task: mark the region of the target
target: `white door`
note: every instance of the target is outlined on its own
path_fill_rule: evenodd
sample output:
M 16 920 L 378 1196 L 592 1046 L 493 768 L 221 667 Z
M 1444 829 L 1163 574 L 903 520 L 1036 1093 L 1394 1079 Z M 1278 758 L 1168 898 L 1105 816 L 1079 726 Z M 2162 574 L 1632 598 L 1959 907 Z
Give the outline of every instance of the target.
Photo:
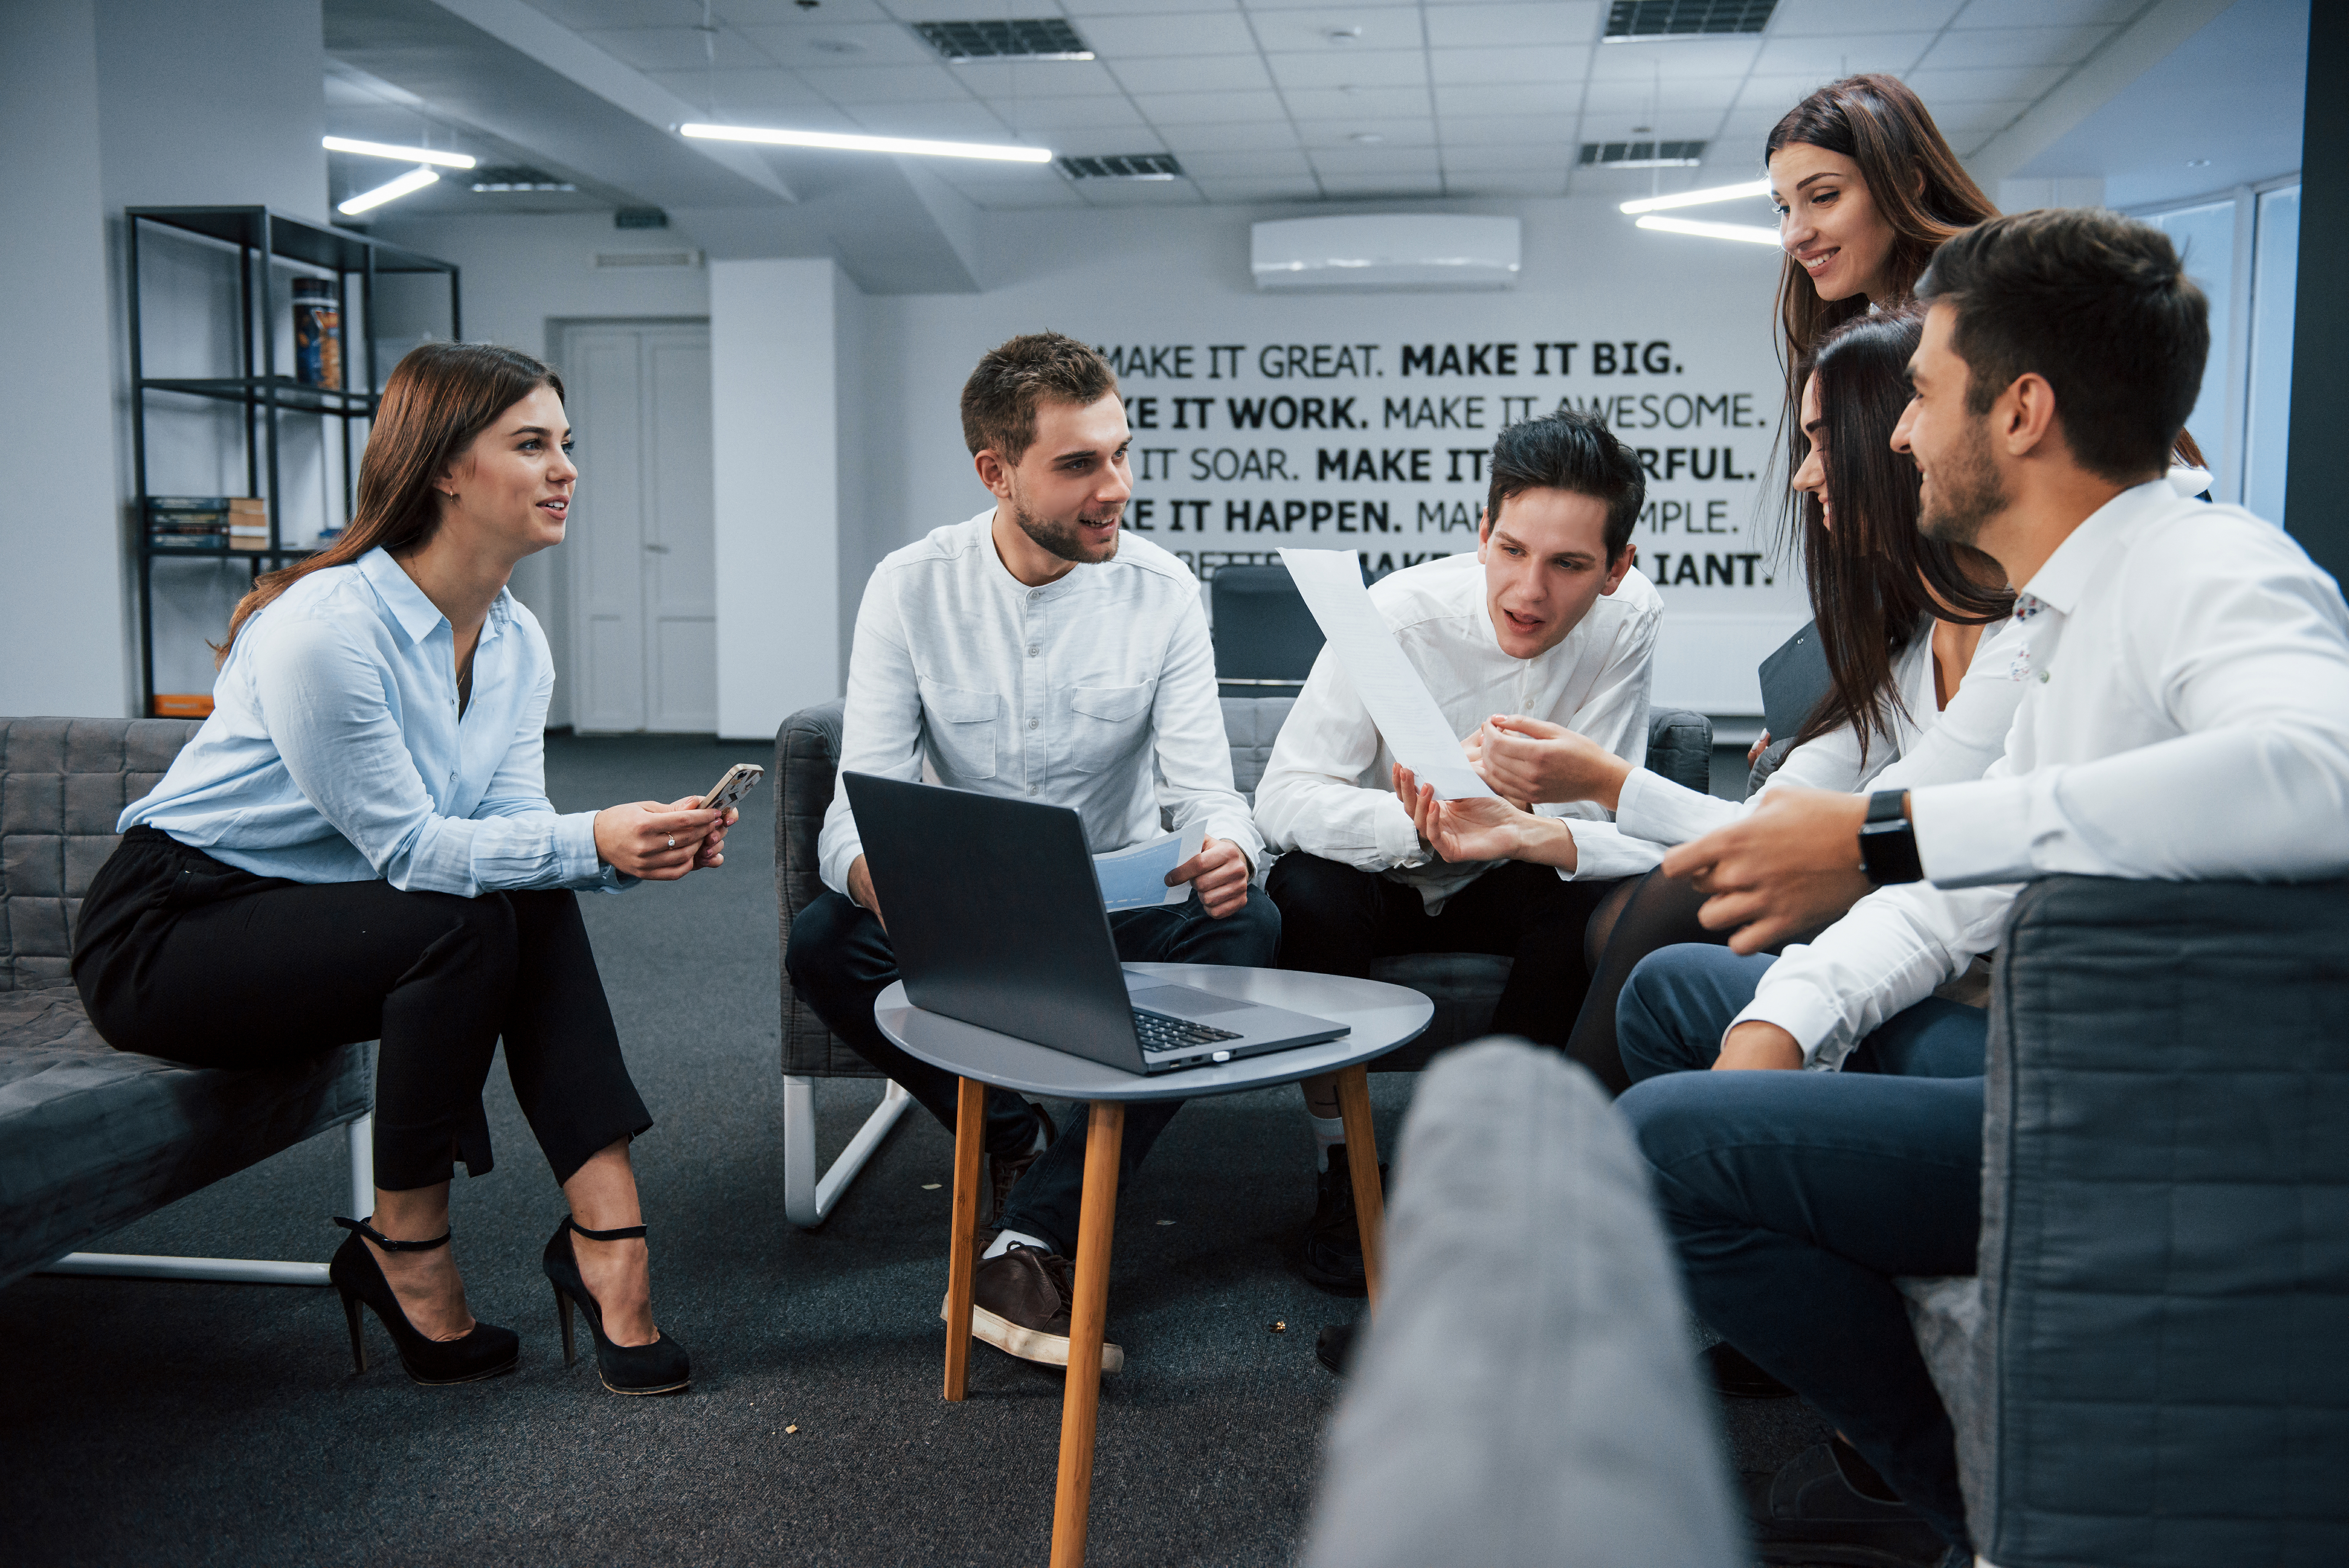
M 571 575 L 572 668 L 569 676 L 574 728 L 582 732 L 713 732 L 716 729 L 714 531 L 709 337 L 706 324 L 598 323 L 565 326 L 559 353 L 581 474 L 564 552 Z

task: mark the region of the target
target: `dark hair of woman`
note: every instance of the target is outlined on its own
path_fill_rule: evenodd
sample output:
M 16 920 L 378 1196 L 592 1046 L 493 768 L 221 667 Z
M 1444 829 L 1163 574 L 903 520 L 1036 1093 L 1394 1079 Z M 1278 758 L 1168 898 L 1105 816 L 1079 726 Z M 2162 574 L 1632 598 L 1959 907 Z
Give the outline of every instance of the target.
M 1799 524 L 1809 597 L 1832 685 L 1797 736 L 1804 742 L 1848 724 L 1858 738 L 1864 762 L 1872 734 L 1890 744 L 1902 704 L 1893 664 L 1937 619 L 1971 625 L 1992 623 L 2012 614 L 2013 597 L 1987 556 L 1925 537 L 1919 530 L 1920 475 L 1913 461 L 1891 451 L 1889 441 L 1910 397 L 1905 371 L 1921 335 L 1921 312 L 1912 306 L 1862 317 L 1830 331 L 1801 369 L 1816 378 L 1824 439 L 1823 462 L 1833 526 L 1816 493 L 1801 496 Z M 1795 420 L 1796 466 L 1808 459 L 1812 441 Z
M 1999 212 L 1964 169 L 1917 95 L 1894 76 L 1870 74 L 1844 78 L 1814 91 L 1781 119 L 1766 139 L 1765 160 L 1794 142 L 1849 157 L 1857 166 L 1875 208 L 1893 232 L 1894 242 L 1884 269 L 1890 292 L 1877 306 L 1906 300 L 1936 248 L 1957 233 Z M 1862 296 L 1824 301 L 1803 267 L 1790 255 L 1783 263 L 1779 296 L 1783 362 L 1788 370 L 1791 405 L 1799 400 L 1798 367 L 1826 331 L 1868 311 L 1872 301 Z
M 396 556 L 426 543 L 438 526 L 440 504 L 432 484 L 502 412 L 543 385 L 564 396 L 562 379 L 551 367 L 519 351 L 492 345 L 449 342 L 426 344 L 406 354 L 388 379 L 361 462 L 354 517 L 330 546 L 285 568 L 264 574 L 235 607 L 226 639 L 216 647 L 216 665 L 224 662 L 243 625 L 303 578 L 322 569 L 352 564 L 378 545 Z

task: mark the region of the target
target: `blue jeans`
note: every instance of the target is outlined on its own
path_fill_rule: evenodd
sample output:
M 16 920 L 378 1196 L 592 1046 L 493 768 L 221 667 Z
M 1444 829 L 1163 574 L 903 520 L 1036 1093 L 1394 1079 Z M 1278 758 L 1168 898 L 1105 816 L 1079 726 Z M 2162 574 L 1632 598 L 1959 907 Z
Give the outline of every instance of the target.
M 857 1054 L 906 1089 L 951 1132 L 956 1127 L 958 1085 L 956 1075 L 916 1058 L 885 1040 L 874 1018 L 874 1000 L 899 974 L 888 937 L 871 912 L 828 890 L 802 909 L 792 925 L 785 960 L 789 977 L 798 995 Z M 1119 960 L 1270 968 L 1278 949 L 1278 909 L 1260 889 L 1251 889 L 1246 905 L 1223 919 L 1208 917 L 1195 896 L 1181 905 L 1115 911 L 1109 916 Z M 1087 1124 L 1081 1106 L 1074 1120 L 1017 1183 L 999 1220 L 1000 1228 L 1042 1238 L 1064 1256 L 1074 1257 Z M 1024 1153 L 1035 1125 L 1021 1096 L 992 1086 L 987 1096 L 988 1149 L 992 1156 Z M 1128 1104 L 1121 1146 L 1121 1179 L 1133 1172 L 1182 1101 L 1140 1101 Z
M 1930 998 L 1898 1014 L 1857 1046 L 1840 1072 L 1708 1072 L 1730 1020 L 1749 1002 L 1773 958 L 1692 944 L 1661 950 L 1636 968 L 1618 1004 L 1618 1039 L 1634 1085 L 1619 1101 L 1650 1165 L 1660 1208 L 1677 1242 L 1695 1311 L 1710 1327 L 1825 1414 L 1909 1504 L 1954 1545 L 1969 1545 L 1951 1423 L 1917 1347 L 1895 1276 L 1972 1274 L 1977 1267 L 1985 1012 Z

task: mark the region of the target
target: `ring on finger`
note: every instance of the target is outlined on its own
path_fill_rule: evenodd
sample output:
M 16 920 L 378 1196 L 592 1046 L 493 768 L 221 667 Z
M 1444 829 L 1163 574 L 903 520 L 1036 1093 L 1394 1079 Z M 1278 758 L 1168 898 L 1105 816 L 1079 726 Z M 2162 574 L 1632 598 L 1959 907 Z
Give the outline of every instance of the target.
M 673 836 L 668 836 L 667 841 L 667 846 L 670 849 L 677 847 L 677 838 Z

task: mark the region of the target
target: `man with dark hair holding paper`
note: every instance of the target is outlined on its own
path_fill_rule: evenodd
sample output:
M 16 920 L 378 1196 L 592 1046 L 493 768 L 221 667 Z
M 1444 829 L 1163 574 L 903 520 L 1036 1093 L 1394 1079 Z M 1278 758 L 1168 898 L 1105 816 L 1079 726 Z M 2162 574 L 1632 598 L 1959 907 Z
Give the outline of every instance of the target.
M 1981 781 L 1855 796 L 1780 790 L 1744 821 L 1671 851 L 1663 865 L 1707 891 L 1706 925 L 1738 929 L 1730 947 L 1667 948 L 1635 971 L 1618 1012 L 1624 1062 L 1638 1083 L 1619 1102 L 1637 1131 L 1702 1318 L 1837 1424 L 1838 1440 L 1792 1460 L 1755 1505 L 1765 1560 L 1809 1563 L 1819 1546 L 1971 1562 L 1950 1421 L 1925 1371 L 1894 1277 L 1973 1273 L 1980 1220 L 1985 1014 L 1930 995 L 1998 940 L 2020 882 L 2051 873 L 2158 879 L 2318 879 L 2349 871 L 2349 612 L 2335 584 L 2285 534 L 2238 508 L 2180 498 L 2162 479 L 2184 418 L 2195 402 L 2209 341 L 2205 303 L 2158 229 L 2106 212 L 2051 210 L 1991 220 L 1945 244 L 1916 292 L 1930 307 L 1911 369 L 1915 396 L 1893 441 L 1922 469 L 1925 531 L 1988 552 L 2021 589 L 2016 618 L 2037 629 L 2012 672 L 2026 688 L 2003 754 Z M 1761 950 L 1814 928 L 1850 903 L 1848 915 L 1774 960 Z
M 1276 743 L 1256 796 L 1256 818 L 1269 848 L 1280 852 L 1267 886 L 1283 918 L 1283 968 L 1364 977 L 1377 957 L 1420 951 L 1491 952 L 1516 958 L 1493 1027 L 1563 1045 L 1588 984 L 1583 930 L 1609 888 L 1656 865 L 1662 847 L 1619 835 L 1601 808 L 1585 803 L 1543 806 L 1512 846 L 1470 856 L 1422 837 L 1393 788 L 1394 756 L 1333 648 L 1323 649 Z M 1634 564 L 1630 536 L 1646 496 L 1641 466 L 1595 416 L 1561 411 L 1506 428 L 1495 445 L 1477 551 L 1400 570 L 1371 587 L 1371 600 L 1473 762 L 1501 735 L 1547 735 L 1570 728 L 1634 763 L 1645 759 L 1650 664 L 1663 604 Z M 1299 1270 L 1316 1285 L 1360 1295 L 1364 1279 L 1332 1079 L 1303 1084 L 1321 1158 L 1316 1214 L 1295 1248 Z

